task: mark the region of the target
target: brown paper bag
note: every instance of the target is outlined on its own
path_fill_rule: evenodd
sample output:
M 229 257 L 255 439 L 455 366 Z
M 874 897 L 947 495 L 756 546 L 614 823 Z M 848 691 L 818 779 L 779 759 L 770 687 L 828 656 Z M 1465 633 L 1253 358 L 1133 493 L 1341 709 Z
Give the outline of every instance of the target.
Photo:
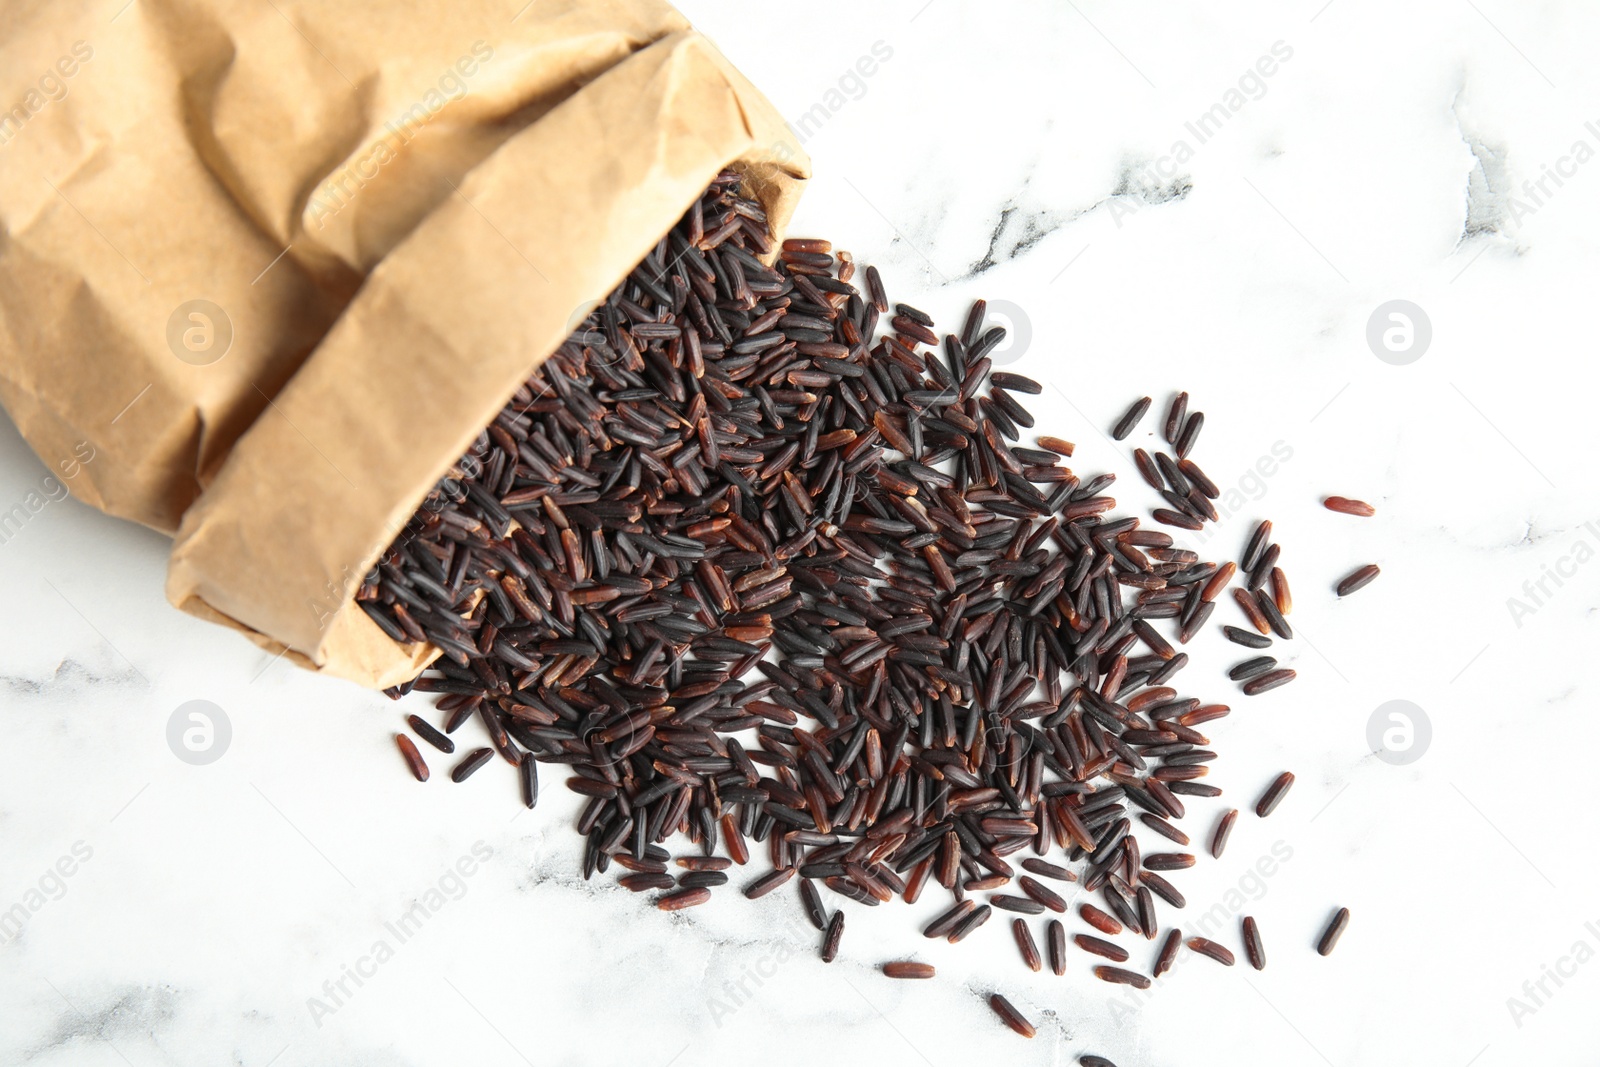
M 357 583 L 431 488 L 543 357 L 653 246 L 723 166 L 737 166 L 781 230 L 809 172 L 803 152 L 771 105 L 668 5 L 647 0 L 589 3 L 536 0 L 525 8 L 473 0 L 445 6 L 390 0 L 356 6 L 140 0 L 108 21 L 102 5 L 69 0 L 31 9 L 0 45 L 0 108 L 19 100 L 0 127 L 0 397 L 33 448 L 51 465 L 93 450 L 71 487 L 101 509 L 178 535 L 169 569 L 168 598 L 188 612 L 233 626 L 298 663 L 377 687 L 412 677 L 430 654 L 393 645 L 350 600 Z

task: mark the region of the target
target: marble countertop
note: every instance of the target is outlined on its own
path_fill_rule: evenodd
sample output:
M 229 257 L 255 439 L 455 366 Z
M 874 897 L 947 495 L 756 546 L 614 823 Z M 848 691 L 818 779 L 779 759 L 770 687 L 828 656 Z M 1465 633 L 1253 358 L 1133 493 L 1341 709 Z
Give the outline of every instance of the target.
M 38 501 L 0 544 L 0 590 L 8 619 L 0 655 L 0 1029 L 0 1065 L 485 1065 L 863 1062 L 1068 1064 L 1090 1051 L 1122 1064 L 1477 1065 L 1592 1063 L 1600 972 L 1599 859 L 1574 830 L 1592 787 L 1579 755 L 1600 740 L 1587 664 L 1600 636 L 1600 483 L 1594 468 L 1593 278 L 1600 225 L 1600 76 L 1586 50 L 1600 16 L 1575 2 L 1520 6 L 1503 0 L 1245 2 L 1211 13 L 1176 3 L 968 3 L 952 0 L 763 7 L 726 0 L 680 4 L 800 128 L 817 167 L 794 230 L 828 237 L 881 269 L 893 295 L 951 322 L 980 295 L 1015 327 L 1000 363 L 1048 383 L 1034 407 L 1040 428 L 1081 443 L 1075 468 L 1117 472 L 1125 502 L 1145 512 L 1154 502 L 1105 431 L 1132 398 L 1187 389 L 1209 420 L 1197 457 L 1224 489 L 1225 523 L 1202 550 L 1233 558 L 1255 520 L 1273 518 L 1296 593 L 1293 687 L 1239 699 L 1219 640 L 1197 646 L 1185 680 L 1236 707 L 1211 729 L 1226 797 L 1191 805 L 1195 838 L 1287 768 L 1299 783 L 1267 821 L 1245 812 L 1224 858 L 1183 873 L 1184 921 L 1236 945 L 1238 915 L 1258 917 L 1271 961 L 1263 973 L 1191 957 L 1143 996 L 1095 982 L 1079 954 L 1066 978 L 1027 972 L 1000 921 L 955 948 L 919 935 L 937 900 L 868 910 L 852 904 L 841 959 L 826 966 L 791 891 L 666 916 L 604 878 L 577 878 L 576 799 L 554 787 L 533 813 L 518 804 L 514 775 L 498 761 L 464 785 L 410 780 L 389 738 L 421 696 L 402 703 L 303 673 L 165 604 L 165 540 L 49 493 L 45 470 L 8 424 L 0 432 L 0 506 Z M 180 759 L 187 702 L 216 706 L 209 764 Z M 984 1000 L 1000 989 L 1039 1025 L 1031 1043 L 999 1027 Z M 876 966 L 910 956 L 938 965 L 934 982 L 890 982 Z M 1339 905 L 1355 915 L 1336 954 L 1314 953 L 1320 927 Z M 1341 603 L 1332 584 L 1367 561 L 1383 566 L 1379 581 Z M 1377 517 L 1351 520 L 1320 508 L 1329 492 L 1373 501 Z

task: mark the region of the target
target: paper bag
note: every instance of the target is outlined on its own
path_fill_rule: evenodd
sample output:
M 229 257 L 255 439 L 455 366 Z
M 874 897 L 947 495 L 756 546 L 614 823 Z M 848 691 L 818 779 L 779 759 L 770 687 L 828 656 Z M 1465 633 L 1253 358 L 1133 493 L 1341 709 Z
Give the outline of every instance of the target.
M 142 0 L 108 16 L 105 5 L 66 1 L 27 7 L 0 46 L 0 117 L 0 398 L 33 448 L 53 467 L 91 451 L 70 486 L 95 507 L 176 535 L 167 594 L 183 610 L 233 627 L 300 664 L 381 688 L 413 676 L 432 652 L 393 644 L 350 600 L 361 578 L 432 487 L 543 358 L 656 243 L 721 168 L 735 166 L 781 232 L 809 172 L 805 156 L 772 105 L 669 5 L 649 1 L 422 4 L 393 0 L 358 5 Z

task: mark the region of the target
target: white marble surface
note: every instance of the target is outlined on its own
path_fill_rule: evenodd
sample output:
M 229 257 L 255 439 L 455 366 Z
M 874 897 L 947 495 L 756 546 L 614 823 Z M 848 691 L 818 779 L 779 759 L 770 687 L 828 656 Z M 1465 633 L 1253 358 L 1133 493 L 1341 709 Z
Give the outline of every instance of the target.
M 797 121 L 819 102 L 808 141 L 818 170 L 798 224 L 881 266 L 894 294 L 952 321 L 973 296 L 1012 301 L 1029 324 L 1013 368 L 1048 381 L 1038 423 L 1082 443 L 1077 468 L 1116 470 L 1124 499 L 1146 510 L 1151 499 L 1101 432 L 1134 396 L 1187 387 L 1209 420 L 1197 458 L 1240 497 L 1213 550 L 1232 554 L 1257 517 L 1275 519 L 1297 593 L 1296 685 L 1237 707 L 1209 730 L 1223 755 L 1213 777 L 1241 807 L 1283 767 L 1300 781 L 1270 821 L 1243 815 L 1226 858 L 1182 875 L 1190 922 L 1215 903 L 1259 917 L 1271 960 L 1264 974 L 1191 959 L 1131 1009 L 1076 956 L 1067 979 L 1024 971 L 1001 921 L 957 948 L 925 942 L 916 931 L 937 902 L 850 911 L 842 959 L 825 967 L 789 892 L 667 916 L 611 884 L 576 880 L 575 804 L 552 781 L 537 812 L 519 814 L 512 774 L 497 761 L 464 786 L 408 779 L 388 739 L 402 712 L 383 697 L 305 675 L 165 605 L 163 540 L 69 501 L 51 502 L 0 547 L 0 587 L 8 620 L 0 660 L 0 911 L 23 904 L 22 936 L 0 942 L 0 1063 L 38 1065 L 328 1065 L 816 1062 L 839 1048 L 842 1062 L 1068 1064 L 1087 1050 L 1135 1066 L 1592 1063 L 1600 985 L 1600 861 L 1575 821 L 1594 793 L 1585 753 L 1600 739 L 1590 665 L 1600 631 L 1600 498 L 1593 462 L 1593 290 L 1600 181 L 1600 77 L 1588 53 L 1600 16 L 1582 4 L 1483 0 L 1246 2 L 1203 13 L 1187 4 L 893 2 L 783 6 L 692 0 L 682 6 Z M 1409 367 L 1380 363 L 1365 342 L 1368 316 L 1390 299 L 1413 300 L 1432 320 L 1432 346 Z M 1398 768 L 1373 756 L 1365 732 L 1373 709 L 1394 698 L 1425 708 L 1435 734 L 1422 758 Z M 232 745 L 209 767 L 180 763 L 165 741 L 169 715 L 194 698 L 226 709 Z M 8 426 L 0 433 L 0 505 L 24 500 L 47 473 Z M 1221 102 L 1277 41 L 1292 50 L 1203 143 L 1185 125 Z M 1225 700 L 1227 651 L 1208 641 L 1183 680 Z M 1032 1043 L 999 1028 L 983 999 L 998 988 L 1040 1023 Z M 1310 949 L 1326 914 L 1342 903 L 1356 918 L 1331 959 Z M 912 955 L 939 965 L 936 982 L 891 983 L 873 968 Z M 1340 604 L 1330 583 L 1368 560 L 1384 566 L 1378 583 Z M 321 1017 L 307 1003 L 358 963 L 370 976 Z M 431 919 L 403 943 L 387 928 L 443 882 Z M 1349 520 L 1317 506 L 1329 491 L 1373 500 L 1378 518 Z M 859 84 L 839 79 L 879 42 L 893 53 Z M 1207 834 L 1223 800 L 1192 804 L 1195 836 Z M 1276 445 L 1293 453 L 1266 479 L 1250 472 Z M 1285 858 L 1264 878 L 1250 872 L 1276 848 Z M 1570 176 L 1531 192 L 1547 164 Z M 1573 573 L 1533 593 L 1548 567 Z M 382 939 L 393 957 L 362 963 Z

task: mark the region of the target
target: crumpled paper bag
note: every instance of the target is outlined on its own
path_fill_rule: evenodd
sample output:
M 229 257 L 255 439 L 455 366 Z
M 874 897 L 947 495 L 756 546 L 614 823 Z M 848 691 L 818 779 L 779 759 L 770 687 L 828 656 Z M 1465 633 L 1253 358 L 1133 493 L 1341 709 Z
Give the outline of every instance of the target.
M 426 494 L 533 369 L 655 244 L 719 170 L 733 165 L 782 231 L 810 171 L 805 155 L 773 106 L 668 4 L 645 0 L 423 3 L 395 0 L 336 5 L 275 0 L 137 0 L 127 6 L 56 0 L 11 6 L 0 42 L 0 401 L 47 465 L 92 452 L 71 487 L 95 507 L 175 535 L 167 596 L 183 610 L 236 628 L 301 665 L 381 688 L 412 677 L 434 653 L 395 645 L 351 602 L 355 587 Z

